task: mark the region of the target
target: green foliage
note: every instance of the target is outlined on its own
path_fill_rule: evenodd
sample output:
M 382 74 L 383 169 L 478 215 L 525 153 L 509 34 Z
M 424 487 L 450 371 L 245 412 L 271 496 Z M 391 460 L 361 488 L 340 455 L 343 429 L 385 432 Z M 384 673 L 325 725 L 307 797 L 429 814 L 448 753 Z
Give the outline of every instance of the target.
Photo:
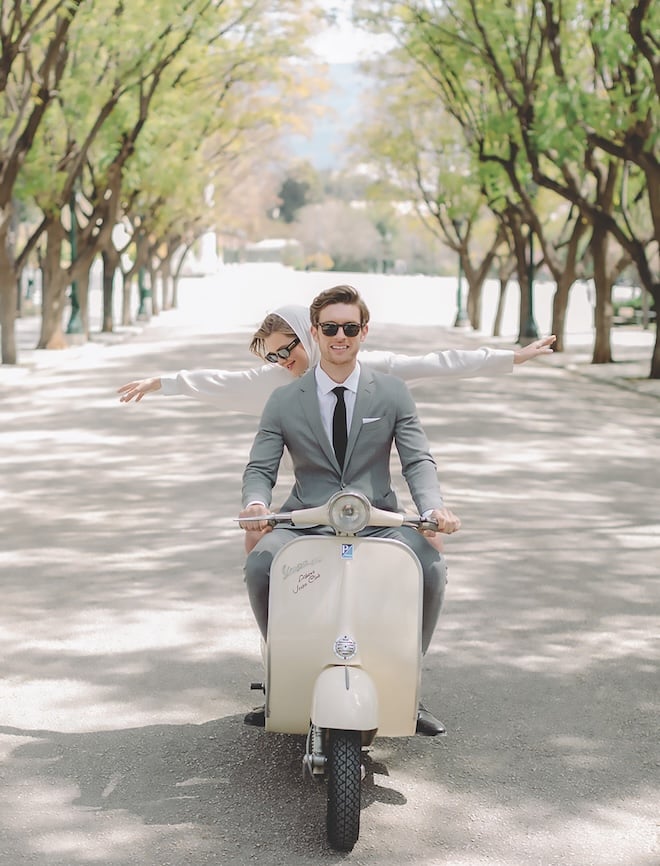
M 149 223 L 151 232 L 180 232 L 202 220 L 213 221 L 208 201 L 210 189 L 220 190 L 235 180 L 237 164 L 252 160 L 284 123 L 303 82 L 291 61 L 296 52 L 303 53 L 302 43 L 314 20 L 299 0 L 256 1 L 232 0 L 217 4 L 204 0 L 156 0 L 149 4 L 117 4 L 112 0 L 84 4 L 67 41 L 67 62 L 59 91 L 20 173 L 17 189 L 19 198 L 36 200 L 44 213 L 57 214 L 66 205 L 74 176 L 83 211 L 102 220 L 102 206 L 113 180 L 120 176 L 122 205 Z M 34 51 L 46 49 L 35 42 Z
M 657 51 L 657 34 L 660 30 L 660 5 L 630 0 L 618 3 L 596 0 L 566 0 L 562 4 L 473 0 L 446 0 L 441 4 L 430 4 L 423 0 L 383 1 L 358 8 L 358 17 L 375 31 L 387 29 L 398 39 L 398 89 L 412 96 L 410 103 L 419 118 L 417 94 L 426 92 L 427 113 L 435 118 L 436 127 L 446 131 L 448 116 L 456 123 L 448 128 L 456 149 L 463 147 L 469 154 L 470 183 L 496 213 L 515 207 L 526 221 L 538 219 L 535 190 L 541 185 L 578 206 L 582 217 L 591 222 L 600 211 L 613 219 L 608 223 L 618 242 L 635 258 L 648 286 L 652 269 L 641 252 L 653 236 L 649 191 L 657 187 L 658 174 Z M 384 144 L 385 125 L 375 126 L 367 145 L 378 161 L 400 166 L 416 164 L 417 179 L 431 176 L 431 164 L 442 175 L 444 153 L 420 146 L 420 136 L 408 133 L 415 128 L 398 107 L 396 130 Z M 622 178 L 610 205 L 604 184 L 611 167 L 620 168 L 614 176 Z M 453 202 L 445 179 L 434 202 Z M 386 169 L 382 176 L 391 181 L 391 170 Z M 402 133 L 400 118 L 404 116 L 406 133 Z

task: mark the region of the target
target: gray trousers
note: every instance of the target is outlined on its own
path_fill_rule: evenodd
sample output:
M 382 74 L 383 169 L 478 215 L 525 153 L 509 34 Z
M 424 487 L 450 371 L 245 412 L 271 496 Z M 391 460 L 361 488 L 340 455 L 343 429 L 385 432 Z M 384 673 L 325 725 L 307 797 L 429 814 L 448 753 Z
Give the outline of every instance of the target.
M 414 551 L 422 566 L 423 578 L 422 652 L 426 653 L 434 631 L 444 598 L 447 568 L 443 555 L 430 545 L 425 537 L 410 527 L 372 528 L 359 533 L 360 536 L 375 536 L 395 539 L 404 543 Z M 245 568 L 245 578 L 251 607 L 264 640 L 267 630 L 270 567 L 274 556 L 284 544 L 301 535 L 320 534 L 334 534 L 331 530 L 327 532 L 278 528 L 263 536 L 247 557 Z

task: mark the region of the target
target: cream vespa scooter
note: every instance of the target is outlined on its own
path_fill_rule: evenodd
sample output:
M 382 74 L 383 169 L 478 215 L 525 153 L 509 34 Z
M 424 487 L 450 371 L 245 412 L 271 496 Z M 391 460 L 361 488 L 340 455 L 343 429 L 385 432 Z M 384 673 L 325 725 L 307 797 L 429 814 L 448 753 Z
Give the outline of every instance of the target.
M 265 681 L 251 686 L 265 691 L 265 730 L 271 732 L 308 735 L 303 767 L 310 775 L 327 780 L 327 838 L 332 849 L 350 851 L 358 839 L 360 822 L 361 750 L 378 736 L 403 737 L 415 735 L 421 671 L 422 569 L 412 549 L 394 539 L 355 536 L 366 526 L 412 526 L 437 530 L 437 524 L 374 508 L 360 492 L 343 491 L 336 494 L 323 506 L 267 516 L 272 525 L 330 526 L 336 535 L 305 535 L 288 542 L 273 559 L 270 577 L 268 632 L 264 647 Z

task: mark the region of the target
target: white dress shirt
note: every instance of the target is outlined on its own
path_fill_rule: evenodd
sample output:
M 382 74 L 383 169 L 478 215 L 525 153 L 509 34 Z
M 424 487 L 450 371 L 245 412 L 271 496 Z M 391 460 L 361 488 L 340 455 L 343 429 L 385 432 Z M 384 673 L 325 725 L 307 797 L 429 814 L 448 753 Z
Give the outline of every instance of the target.
M 345 388 L 344 397 L 346 409 L 347 435 L 350 430 L 355 404 L 360 374 L 360 365 L 356 363 L 355 369 L 343 383 L 338 383 L 330 378 L 318 364 L 315 369 L 315 376 L 321 417 L 323 426 L 331 445 L 333 441 L 332 431 L 334 410 L 337 402 L 337 397 L 332 390 L 339 385 Z

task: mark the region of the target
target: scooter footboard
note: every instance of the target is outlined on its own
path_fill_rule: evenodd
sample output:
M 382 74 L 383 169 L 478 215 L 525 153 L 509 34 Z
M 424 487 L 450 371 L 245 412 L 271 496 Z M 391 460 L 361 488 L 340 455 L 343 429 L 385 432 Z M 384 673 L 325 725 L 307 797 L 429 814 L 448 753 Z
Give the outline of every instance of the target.
M 347 730 L 369 731 L 377 729 L 379 723 L 379 705 L 377 688 L 369 674 L 357 667 L 347 666 L 332 666 L 322 671 L 316 681 L 313 692 L 311 710 L 311 722 L 318 727 Z

